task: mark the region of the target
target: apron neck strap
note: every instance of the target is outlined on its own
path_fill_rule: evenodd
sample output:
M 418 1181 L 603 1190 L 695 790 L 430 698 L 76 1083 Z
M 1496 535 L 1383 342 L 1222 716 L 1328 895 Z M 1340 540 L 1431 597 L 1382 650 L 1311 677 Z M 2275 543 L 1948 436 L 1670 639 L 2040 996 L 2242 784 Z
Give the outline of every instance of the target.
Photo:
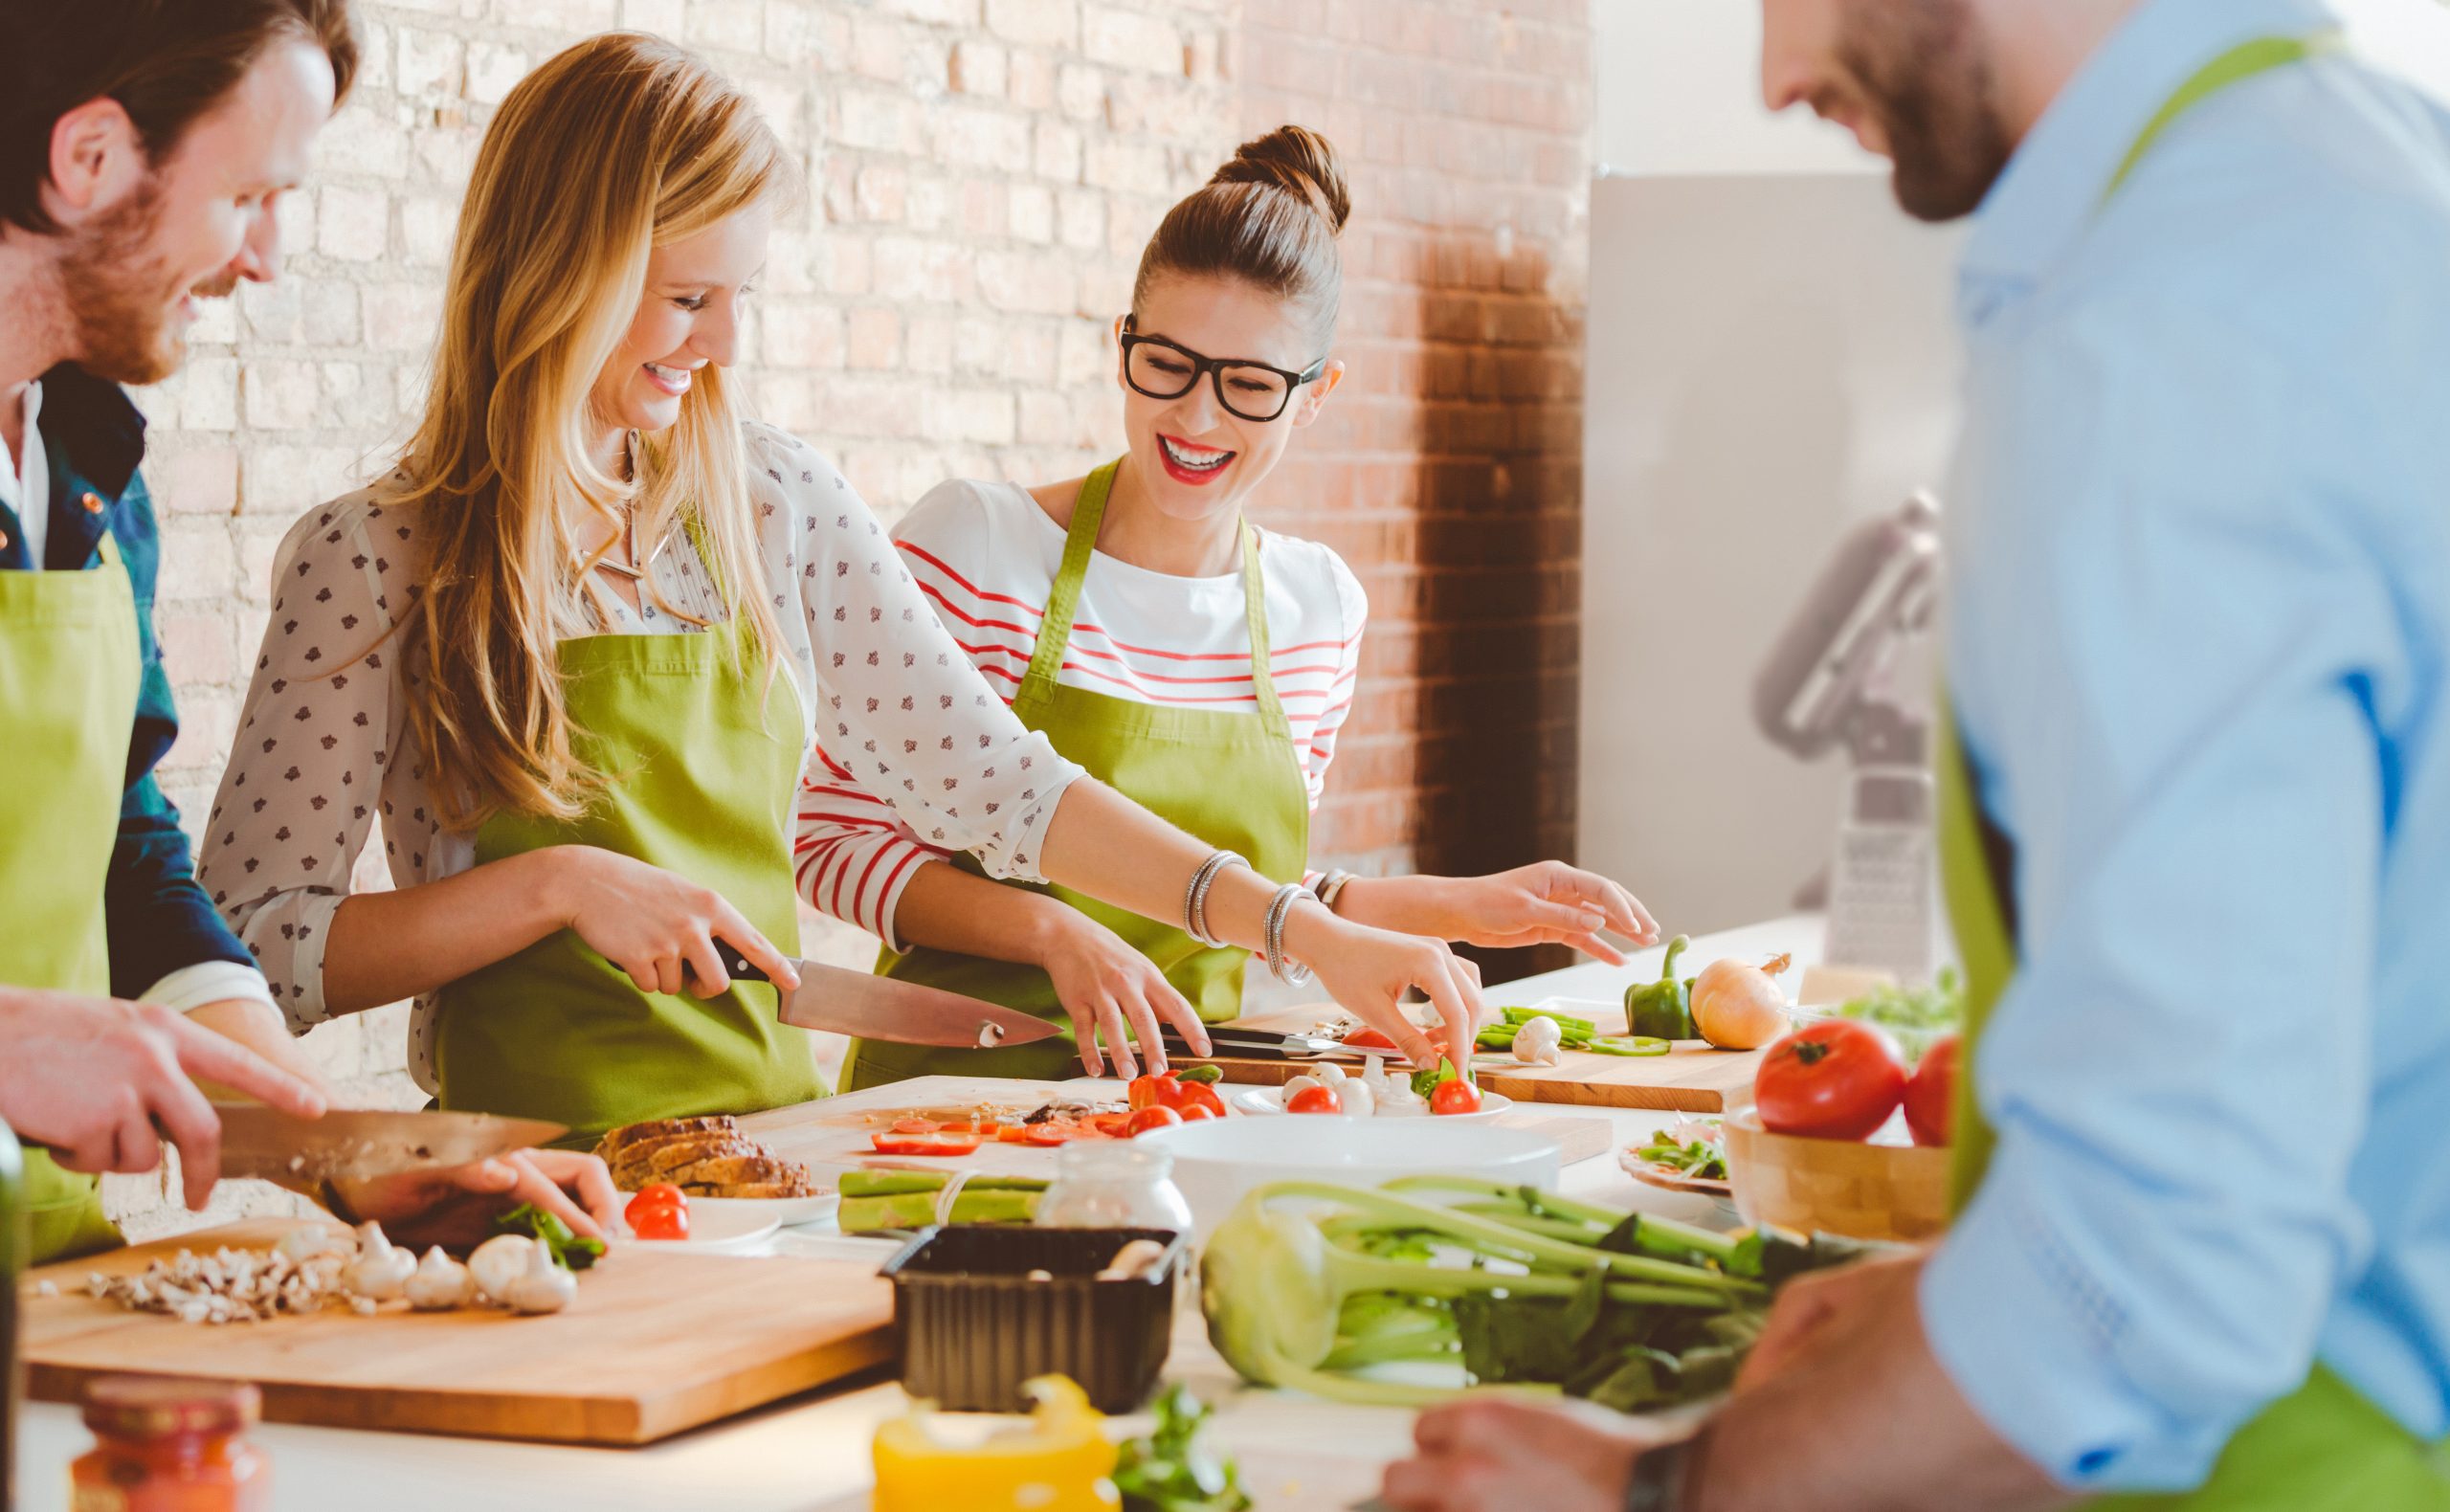
M 1094 469 L 1082 481 L 1067 531 L 1064 554 L 1051 591 L 1023 687 L 1042 698 L 1051 693 L 1058 678 L 1086 573 L 1122 458 Z M 1245 518 L 1237 523 L 1255 695 L 1262 718 L 1273 727 L 1290 730 L 1273 684 L 1258 533 Z
M 2328 30 L 2301 36 L 2268 35 L 2249 39 L 2214 58 L 2184 82 L 2145 125 L 2102 196 L 2105 207 L 2116 196 L 2170 129 L 2197 107 L 2233 87 L 2256 77 L 2312 59 L 2341 46 L 2344 38 L 2337 30 Z

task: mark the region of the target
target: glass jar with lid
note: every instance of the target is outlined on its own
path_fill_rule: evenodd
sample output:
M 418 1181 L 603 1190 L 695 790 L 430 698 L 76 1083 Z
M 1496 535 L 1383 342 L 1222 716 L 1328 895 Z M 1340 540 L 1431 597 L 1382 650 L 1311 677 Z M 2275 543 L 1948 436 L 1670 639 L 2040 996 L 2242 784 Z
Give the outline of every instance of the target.
M 243 1436 L 260 1414 L 260 1393 L 250 1384 L 122 1375 L 99 1379 L 87 1389 L 82 1420 L 96 1434 L 97 1446 L 71 1465 L 71 1512 L 270 1512 L 269 1460 Z
M 1140 1228 L 1188 1233 L 1192 1227 L 1192 1213 L 1182 1192 L 1171 1178 L 1172 1158 L 1169 1152 L 1138 1141 L 1083 1140 L 1065 1145 L 1058 1150 L 1058 1176 L 1039 1201 L 1035 1224 L 1046 1228 Z

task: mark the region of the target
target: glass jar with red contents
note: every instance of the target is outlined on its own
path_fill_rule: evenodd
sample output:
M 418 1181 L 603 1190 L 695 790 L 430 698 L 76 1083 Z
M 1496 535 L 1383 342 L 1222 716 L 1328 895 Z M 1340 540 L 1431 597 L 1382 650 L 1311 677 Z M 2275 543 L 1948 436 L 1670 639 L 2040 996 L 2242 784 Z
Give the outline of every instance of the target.
M 71 1512 L 267 1512 L 271 1505 L 269 1461 L 242 1436 L 260 1415 L 260 1392 L 249 1384 L 133 1376 L 98 1379 L 87 1390 L 82 1420 L 97 1434 L 97 1446 L 71 1466 Z

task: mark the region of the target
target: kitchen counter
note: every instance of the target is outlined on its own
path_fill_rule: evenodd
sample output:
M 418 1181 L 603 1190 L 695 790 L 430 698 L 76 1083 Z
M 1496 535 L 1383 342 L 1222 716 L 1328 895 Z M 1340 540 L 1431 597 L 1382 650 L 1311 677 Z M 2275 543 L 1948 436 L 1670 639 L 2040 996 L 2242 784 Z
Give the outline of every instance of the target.
M 640 1449 L 599 1449 L 274 1425 L 260 1426 L 253 1435 L 274 1463 L 276 1507 L 383 1512 L 529 1508 L 545 1499 L 599 1512 L 670 1512 L 702 1507 L 732 1512 L 845 1512 L 865 1506 L 872 1431 L 907 1405 L 888 1370 Z M 1409 1446 L 1410 1412 L 1329 1404 L 1306 1396 L 1243 1387 L 1211 1347 L 1187 1289 L 1169 1372 L 1220 1407 L 1213 1435 L 1218 1447 L 1239 1456 L 1261 1512 L 1335 1512 L 1374 1490 L 1380 1467 Z M 68 1464 L 92 1443 L 72 1407 L 29 1403 L 19 1424 L 18 1494 L 23 1512 L 65 1512 Z M 1566 1167 L 1560 1188 L 1572 1195 L 1693 1221 L 1714 1221 L 1721 1211 L 1704 1199 L 1663 1192 L 1632 1181 L 1609 1155 Z M 1800 967 L 1819 959 L 1821 920 L 1799 916 L 1700 938 L 1686 957 L 1697 966 L 1728 954 L 1756 958 L 1792 950 Z M 1493 988 L 1493 1000 L 1526 1004 L 1548 996 L 1614 999 L 1633 981 L 1657 976 L 1656 949 L 1622 968 L 1585 965 Z M 883 1259 L 892 1245 L 801 1229 L 778 1239 L 778 1252 Z M 1622 1147 L 1676 1117 L 1652 1111 L 1576 1107 L 1553 1112 L 1606 1119 Z M 752 1305 L 759 1267 L 753 1255 L 737 1259 L 745 1305 Z

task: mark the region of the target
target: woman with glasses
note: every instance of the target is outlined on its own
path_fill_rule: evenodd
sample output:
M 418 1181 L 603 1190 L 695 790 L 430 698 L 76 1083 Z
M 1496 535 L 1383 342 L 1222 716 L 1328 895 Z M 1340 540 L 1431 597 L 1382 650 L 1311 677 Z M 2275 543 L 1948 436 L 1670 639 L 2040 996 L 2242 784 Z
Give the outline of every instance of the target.
M 265 642 L 206 837 L 202 882 L 258 958 L 294 1029 L 412 996 L 412 1067 L 445 1106 L 548 1118 L 585 1139 L 623 1123 L 768 1108 L 823 1093 L 807 1034 L 777 1022 L 774 987 L 729 980 L 718 938 L 786 984 L 797 939 L 791 856 L 794 805 L 819 737 L 928 837 L 985 856 L 998 875 L 1062 881 L 1124 908 L 1179 921 L 1192 893 L 1210 931 L 1312 966 L 1331 996 L 1429 1054 L 1396 1004 L 1416 987 L 1467 1034 L 1479 1007 L 1474 981 L 1443 944 L 1348 922 L 1137 808 L 1025 728 L 941 626 L 871 514 L 829 461 L 791 435 L 746 420 L 729 367 L 774 219 L 801 175 L 745 93 L 687 53 L 651 37 L 616 32 L 570 47 L 512 90 L 485 134 L 458 229 L 430 399 L 394 473 L 304 516 L 282 545 Z M 357 863 L 380 825 L 392 888 L 361 887 Z
M 1288 125 L 1253 142 L 1168 214 L 1143 256 L 1129 311 L 1116 323 L 1126 454 L 1082 478 L 1037 486 L 954 480 L 930 491 L 896 532 L 902 561 L 982 674 L 1056 750 L 1176 825 L 1273 876 L 1300 876 L 1340 918 L 1406 933 L 1502 946 L 1562 942 L 1617 962 L 1603 929 L 1647 944 L 1656 925 L 1622 886 L 1552 861 L 1484 878 L 1358 878 L 1308 870 L 1309 820 L 1354 692 L 1366 602 L 1355 577 L 1328 547 L 1250 525 L 1243 512 L 1300 432 L 1315 423 L 1345 373 L 1331 350 L 1341 291 L 1337 242 L 1349 204 L 1330 145 L 1313 132 Z M 1114 908 L 1066 887 L 989 881 L 976 858 L 917 833 L 892 807 L 893 786 L 866 781 L 858 753 L 824 744 L 804 793 L 796 867 L 803 897 L 886 940 L 880 970 L 1070 1022 L 1070 1035 L 991 1051 L 939 1051 L 864 1040 L 854 1045 L 846 1084 L 858 1087 L 930 1073 L 1043 1077 L 1102 1071 L 1101 1043 L 1122 1076 L 1165 1064 L 1159 1026 L 1192 1013 L 1211 1023 L 1238 1014 L 1248 950 Z

